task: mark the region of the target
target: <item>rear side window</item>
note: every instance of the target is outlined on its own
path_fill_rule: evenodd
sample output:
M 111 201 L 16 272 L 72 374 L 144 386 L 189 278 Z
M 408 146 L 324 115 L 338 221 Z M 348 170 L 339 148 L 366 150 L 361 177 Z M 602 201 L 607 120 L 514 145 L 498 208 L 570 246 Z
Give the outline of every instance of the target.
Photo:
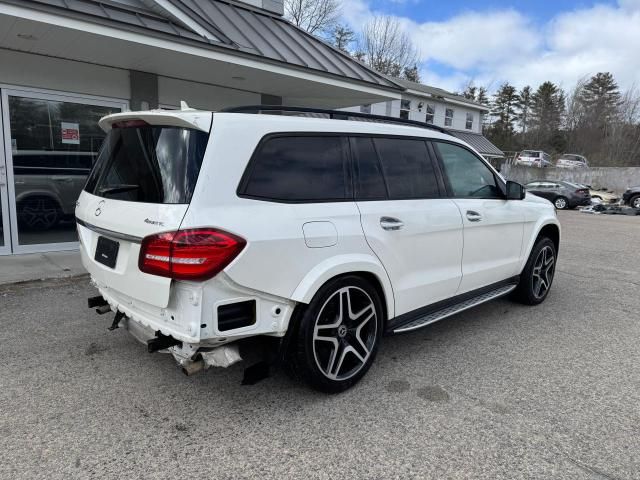
M 421 140 L 394 138 L 374 138 L 373 142 L 380 159 L 381 168 L 386 182 L 390 199 L 414 199 L 439 197 L 439 192 L 436 176 L 432 162 L 428 154 L 426 143 Z
M 299 136 L 281 136 L 269 138 L 260 145 L 251 162 L 241 189 L 241 194 L 251 197 L 277 201 L 306 202 L 339 201 L 347 199 L 349 195 L 347 190 L 345 145 L 346 139 L 338 136 Z
M 84 189 L 88 192 L 101 197 L 127 201 L 160 204 L 185 204 L 190 202 L 201 167 L 208 140 L 208 134 L 198 130 L 172 127 L 144 125 L 112 129 L 107 135 L 95 166 L 88 179 Z
M 387 193 L 385 184 L 379 160 L 371 137 L 353 137 L 351 141 L 356 181 L 356 199 L 363 200 L 386 199 Z

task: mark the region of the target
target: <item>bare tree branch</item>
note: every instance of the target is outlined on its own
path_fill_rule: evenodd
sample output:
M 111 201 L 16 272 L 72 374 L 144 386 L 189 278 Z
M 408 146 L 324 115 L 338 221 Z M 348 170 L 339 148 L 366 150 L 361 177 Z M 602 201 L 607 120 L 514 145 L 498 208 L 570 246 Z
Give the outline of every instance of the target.
M 399 77 L 403 72 L 417 64 L 418 54 L 416 49 L 407 33 L 402 30 L 400 23 L 396 18 L 389 16 L 375 16 L 365 24 L 360 38 L 359 49 L 366 64 L 382 73 Z
M 340 0 L 285 0 L 284 5 L 285 17 L 294 24 L 312 34 L 319 34 L 326 33 L 335 27 L 339 19 L 341 12 L 341 4 Z

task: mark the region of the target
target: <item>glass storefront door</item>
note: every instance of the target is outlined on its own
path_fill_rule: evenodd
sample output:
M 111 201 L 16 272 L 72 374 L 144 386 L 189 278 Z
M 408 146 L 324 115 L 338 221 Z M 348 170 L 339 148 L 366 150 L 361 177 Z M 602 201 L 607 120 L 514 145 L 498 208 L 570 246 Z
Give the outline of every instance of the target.
M 7 173 L 4 149 L 2 119 L 0 114 L 0 255 L 7 254 L 11 252 L 9 218 L 8 197 L 7 178 Z
M 74 218 L 76 201 L 96 158 L 105 135 L 98 125 L 98 120 L 105 115 L 121 111 L 126 106 L 121 102 L 113 102 L 61 95 L 56 95 L 15 90 L 4 90 L 2 94 L 9 199 L 11 223 L 11 241 L 14 253 L 22 253 L 76 248 L 77 236 Z

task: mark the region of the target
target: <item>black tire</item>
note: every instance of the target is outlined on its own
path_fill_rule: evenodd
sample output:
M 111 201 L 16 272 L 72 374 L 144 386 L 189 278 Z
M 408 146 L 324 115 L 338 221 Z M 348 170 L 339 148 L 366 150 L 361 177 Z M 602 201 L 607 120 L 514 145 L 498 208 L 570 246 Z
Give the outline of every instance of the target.
M 32 230 L 47 230 L 58 224 L 62 215 L 60 207 L 55 200 L 45 196 L 35 196 L 20 201 L 17 207 L 17 214 L 19 222 L 25 229 Z
M 382 302 L 375 288 L 367 280 L 355 275 L 347 275 L 331 280 L 321 287 L 311 301 L 297 316 L 298 321 L 294 328 L 287 370 L 295 377 L 305 382 L 313 388 L 326 393 L 336 393 L 344 391 L 356 384 L 366 373 L 375 359 L 382 334 L 382 330 L 384 323 Z M 346 314 L 348 318 L 340 319 Z
M 629 205 L 632 207 L 636 208 L 640 208 L 640 195 L 636 195 L 632 197 L 631 197 L 629 201 Z
M 560 210 L 564 210 L 569 208 L 569 203 L 567 198 L 563 196 L 559 196 L 555 198 L 553 203 L 556 208 Z
M 554 276 L 557 257 L 555 245 L 552 240 L 547 237 L 542 237 L 538 239 L 533 248 L 524 269 L 521 274 L 519 283 L 514 292 L 514 298 L 521 303 L 528 305 L 536 305 L 542 303 L 546 298 L 550 290 Z M 548 255 L 551 255 L 551 260 L 547 261 Z M 540 291 L 545 283 L 544 291 Z M 543 268 L 541 269 L 540 261 L 542 261 Z

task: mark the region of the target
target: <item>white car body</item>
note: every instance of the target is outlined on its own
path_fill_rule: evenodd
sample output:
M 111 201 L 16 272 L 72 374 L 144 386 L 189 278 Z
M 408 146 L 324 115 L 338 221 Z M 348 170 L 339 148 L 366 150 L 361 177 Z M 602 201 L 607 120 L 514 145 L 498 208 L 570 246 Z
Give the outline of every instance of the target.
M 552 166 L 551 156 L 545 152 L 541 151 L 533 150 L 524 150 L 517 156 L 516 161 L 516 165 L 520 165 L 532 167 L 544 168 Z
M 248 163 L 262 140 L 268 135 L 294 132 L 299 135 L 329 132 L 334 135 L 384 135 L 446 142 L 473 150 L 462 141 L 439 131 L 403 125 L 284 116 L 188 111 L 153 111 L 115 114 L 100 121 L 106 131 L 116 122 L 140 119 L 151 125 L 170 125 L 211 132 L 193 195 L 189 204 L 138 203 L 107 198 L 82 191 L 76 207 L 82 262 L 100 293 L 113 311 L 123 312 L 127 326 L 140 340 L 148 340 L 158 331 L 183 343 L 170 349 L 180 363 L 189 363 L 199 348 L 218 347 L 251 336 L 285 337 L 296 306 L 308 304 L 324 283 L 337 276 L 362 271 L 378 283 L 384 303 L 386 320 L 391 321 L 420 308 L 518 276 L 522 271 L 538 235 L 544 228 L 560 229 L 552 204 L 528 193 L 523 200 L 471 198 L 452 198 L 304 203 L 286 203 L 242 197 L 237 193 Z M 189 229 L 212 226 L 246 239 L 246 247 L 224 270 L 206 281 L 185 281 L 144 273 L 139 268 L 142 238 L 159 232 Z M 255 323 L 233 329 L 220 331 L 217 315 L 219 306 L 244 301 L 256 301 Z M 105 236 L 119 242 L 117 261 L 113 269 L 94 260 L 99 236 Z M 388 230 L 380 227 L 381 216 L 401 219 L 405 228 Z M 501 183 L 503 177 L 481 159 Z

